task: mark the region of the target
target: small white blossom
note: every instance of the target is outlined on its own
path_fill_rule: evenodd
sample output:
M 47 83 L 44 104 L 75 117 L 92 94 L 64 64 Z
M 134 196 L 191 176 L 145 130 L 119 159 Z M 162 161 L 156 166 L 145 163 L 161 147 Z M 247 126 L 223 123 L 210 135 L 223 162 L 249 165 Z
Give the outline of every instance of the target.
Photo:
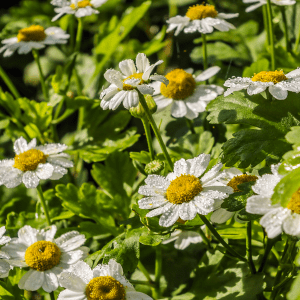
M 262 6 L 263 5 L 267 4 L 267 0 L 243 0 L 243 2 L 247 4 L 250 3 L 254 3 L 254 4 L 246 8 L 246 12 L 250 12 Z M 277 5 L 282 6 L 289 5 L 293 5 L 297 2 L 294 0 L 271 0 L 271 3 Z

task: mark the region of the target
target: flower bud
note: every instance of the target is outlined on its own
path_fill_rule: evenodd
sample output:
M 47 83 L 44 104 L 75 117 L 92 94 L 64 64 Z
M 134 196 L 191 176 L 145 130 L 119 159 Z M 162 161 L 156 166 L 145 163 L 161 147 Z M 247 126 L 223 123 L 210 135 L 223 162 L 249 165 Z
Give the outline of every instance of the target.
M 162 169 L 163 171 L 164 167 L 164 162 L 162 162 L 158 160 L 155 160 L 149 163 L 145 166 L 145 171 L 148 175 L 151 174 L 159 174 Z
M 145 116 L 145 112 L 140 102 L 139 103 L 137 107 L 131 107 L 129 110 L 132 116 L 136 117 L 137 118 L 142 118 Z M 154 100 L 151 95 L 144 95 L 145 100 L 149 109 L 151 113 L 152 114 L 156 112 L 157 108 L 156 102 Z

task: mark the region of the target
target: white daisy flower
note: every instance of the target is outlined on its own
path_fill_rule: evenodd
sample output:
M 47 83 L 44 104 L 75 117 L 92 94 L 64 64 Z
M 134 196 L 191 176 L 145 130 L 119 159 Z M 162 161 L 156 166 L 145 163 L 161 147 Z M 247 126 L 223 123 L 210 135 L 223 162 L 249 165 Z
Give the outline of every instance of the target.
M 224 86 L 229 87 L 228 91 L 225 91 L 224 96 L 227 96 L 232 93 L 243 89 L 247 89 L 247 94 L 252 95 L 257 94 L 263 92 L 268 88 L 268 90 L 273 97 L 278 100 L 282 100 L 286 99 L 289 91 L 299 93 L 300 91 L 300 68 L 296 69 L 286 74 L 282 71 L 263 71 L 256 74 L 251 78 L 245 77 L 234 77 L 225 81 Z
M 165 177 L 157 175 L 149 175 L 145 180 L 146 185 L 139 188 L 138 192 L 146 197 L 138 201 L 139 207 L 143 209 L 154 209 L 147 213 L 146 217 L 152 217 L 161 215 L 159 222 L 160 226 L 168 227 L 174 224 L 180 218 L 185 221 L 194 219 L 197 213 L 202 215 L 206 215 L 218 208 L 220 204 L 228 195 L 232 191 L 232 187 L 222 186 L 218 186 L 217 179 L 222 175 L 220 171 L 222 164 L 220 163 L 216 165 L 203 175 L 208 166 L 210 159 L 210 155 L 206 154 L 202 154 L 197 157 L 189 160 L 181 159 L 174 164 L 174 172 L 170 173 Z
M 174 246 L 175 248 L 179 250 L 183 250 L 187 248 L 190 244 L 197 244 L 202 242 L 203 240 L 201 236 L 198 232 L 194 231 L 183 231 L 178 229 L 171 233 L 171 237 L 168 239 L 163 241 L 162 244 L 167 244 L 171 242 L 175 241 Z M 204 225 L 200 227 L 204 230 L 205 226 L 206 225 Z
M 223 88 L 215 85 L 197 85 L 197 82 L 205 81 L 218 73 L 220 69 L 217 65 L 213 67 L 209 68 L 195 78 L 192 74 L 182 69 L 176 69 L 168 73 L 165 77 L 170 81 L 167 87 L 164 83 L 158 82 L 152 84 L 155 90 L 154 99 L 157 105 L 157 112 L 159 112 L 169 105 L 171 105 L 171 115 L 176 118 L 185 117 L 189 119 L 194 119 L 198 117 L 199 113 L 205 111 L 207 104 L 225 91 Z
M 199 32 L 205 34 L 213 32 L 214 28 L 223 31 L 229 31 L 229 29 L 235 29 L 235 26 L 228 22 L 224 20 L 236 17 L 240 14 L 232 14 L 218 13 L 213 5 L 196 4 L 198 5 L 191 6 L 184 17 L 179 15 L 171 18 L 167 21 L 169 25 L 167 32 L 169 32 L 176 28 L 175 35 L 176 36 L 184 29 L 184 33 L 190 33 Z
M 100 97 L 102 100 L 100 105 L 104 110 L 108 109 L 115 110 L 123 101 L 123 106 L 127 109 L 135 107 L 139 104 L 139 96 L 137 90 L 143 94 L 153 94 L 154 90 L 151 86 L 146 84 L 152 80 L 157 80 L 163 82 L 167 85 L 169 81 L 164 76 L 158 75 L 150 75 L 155 67 L 164 61 L 160 60 L 151 66 L 149 61 L 145 54 L 139 53 L 136 58 L 136 67 L 134 61 L 130 59 L 122 61 L 119 64 L 120 72 L 113 69 L 110 69 L 105 72 L 104 76 L 107 81 L 111 83 L 111 85 L 101 93 Z
M 54 8 L 54 12 L 58 13 L 51 21 L 55 21 L 65 14 L 73 14 L 78 18 L 89 16 L 93 14 L 99 14 L 99 10 L 94 9 L 99 7 L 106 2 L 108 1 L 106 0 L 73 0 L 69 1 L 63 0 L 51 0 L 51 4 L 58 7 Z
M 59 27 L 50 27 L 46 29 L 39 25 L 32 25 L 29 27 L 19 30 L 17 37 L 13 37 L 2 41 L 2 44 L 6 44 L 0 49 L 0 53 L 4 51 L 4 57 L 11 56 L 17 49 L 19 54 L 25 54 L 29 53 L 33 49 L 43 49 L 46 45 L 61 44 L 67 44 L 67 39 L 71 36 Z
M 267 0 L 243 0 L 243 2 L 248 4 L 249 3 L 256 3 L 246 8 L 246 12 L 249 12 L 254 10 L 258 8 L 263 5 L 267 4 Z M 296 3 L 296 1 L 294 0 L 271 0 L 271 3 L 274 4 L 282 6 L 288 5 L 292 5 Z
M 135 291 L 134 287 L 128 281 L 123 274 L 122 266 L 113 259 L 110 259 L 107 265 L 102 264 L 97 266 L 92 270 L 87 263 L 80 261 L 73 266 L 70 271 L 62 273 L 59 279 L 59 284 L 67 289 L 59 294 L 57 300 L 91 300 L 95 299 L 126 300 L 152 300 L 152 298 L 143 293 Z
M 218 180 L 218 182 L 223 184 L 232 188 L 232 192 L 229 194 L 242 191 L 238 188 L 238 185 L 244 183 L 248 182 L 255 181 L 259 178 L 258 177 L 253 175 L 247 174 L 243 174 L 239 169 L 235 168 L 230 168 L 224 170 L 221 177 Z M 210 219 L 212 222 L 220 224 L 225 222 L 228 220 L 236 214 L 236 212 L 230 212 L 223 208 L 221 208 L 221 203 L 219 208 L 215 211 L 212 214 Z M 239 223 L 240 222 L 238 218 L 236 219 Z
M 21 137 L 15 141 L 14 146 L 15 155 L 14 159 L 6 159 L 0 161 L 0 185 L 4 185 L 8 188 L 14 188 L 23 182 L 27 188 L 35 188 L 38 186 L 40 179 L 45 179 L 57 180 L 63 177 L 67 172 L 66 168 L 73 167 L 73 162 L 69 160 L 70 156 L 65 153 L 59 153 L 67 149 L 67 146 L 63 144 L 48 144 L 41 146 L 36 146 L 36 141 L 35 137 L 29 144 L 23 137 Z
M 30 269 L 21 279 L 18 284 L 19 288 L 31 291 L 35 291 L 42 287 L 44 291 L 49 293 L 57 289 L 59 285 L 58 280 L 59 274 L 63 271 L 69 270 L 70 266 L 87 257 L 89 248 L 82 246 L 86 240 L 85 236 L 76 231 L 67 232 L 58 238 L 54 239 L 55 234 L 57 230 L 56 226 L 52 225 L 48 230 L 37 230 L 27 225 L 18 230 L 18 238 L 13 238 L 10 243 L 2 248 L 11 257 L 7 261 L 10 265 L 21 268 L 30 267 Z
M 1 250 L 0 251 L 0 278 L 3 278 L 8 277 L 9 273 L 9 272 L 11 268 L 10 264 L 5 260 L 8 259 L 9 259 L 9 255 L 5 252 Z M 5 226 L 2 226 L 0 229 L 0 246 L 2 246 L 8 243 L 11 239 L 10 237 L 4 235 L 6 231 Z
M 252 196 L 247 199 L 246 211 L 249 213 L 263 215 L 260 221 L 260 223 L 265 229 L 269 238 L 274 238 L 283 232 L 289 235 L 300 237 L 300 189 L 294 193 L 286 208 L 279 203 L 272 205 L 271 198 L 274 192 L 274 189 L 283 176 L 278 173 L 279 164 L 271 166 L 272 174 L 266 174 L 261 177 L 252 188 L 257 195 Z

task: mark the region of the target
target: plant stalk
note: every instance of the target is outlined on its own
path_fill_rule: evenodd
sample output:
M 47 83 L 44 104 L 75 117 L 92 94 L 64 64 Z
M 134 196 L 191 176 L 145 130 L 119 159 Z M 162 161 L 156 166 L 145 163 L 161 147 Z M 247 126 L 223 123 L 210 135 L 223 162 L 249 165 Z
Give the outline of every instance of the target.
M 272 15 L 271 0 L 267 0 L 267 9 L 268 19 L 269 27 L 268 25 L 270 37 L 271 56 L 271 67 L 272 71 L 275 71 L 276 67 L 275 62 L 275 49 L 274 38 L 274 34 L 273 21 L 272 23 L 273 18 Z
M 288 31 L 288 26 L 287 21 L 285 8 L 284 6 L 280 6 L 281 13 L 284 27 L 284 32 L 286 48 L 287 52 L 290 52 L 291 48 L 290 50 L 290 43 Z
M 51 221 L 49 213 L 48 208 L 47 206 L 44 198 L 42 189 L 40 185 L 37 186 L 38 197 L 41 202 L 42 206 L 43 207 L 46 218 L 46 219 L 48 226 L 51 226 Z
M 265 5 L 262 6 L 263 18 L 265 31 L 267 32 L 267 40 L 266 40 L 268 47 L 270 44 L 270 34 L 268 26 L 270 25 L 268 25 L 269 23 L 268 19 L 267 6 Z
M 158 299 L 161 297 L 160 288 L 160 279 L 162 271 L 162 250 L 161 245 L 157 245 L 155 251 L 156 251 L 155 268 L 155 287 L 152 292 L 154 299 Z
M 189 128 L 192 134 L 195 134 L 196 133 L 194 128 L 194 124 L 192 120 L 185 118 L 187 125 Z
M 0 65 L 0 76 L 3 80 L 9 89 L 16 99 L 21 97 L 18 91 L 6 73 L 2 67 Z
M 149 150 L 151 159 L 151 161 L 153 161 L 155 157 L 154 152 L 153 144 L 152 142 L 152 138 L 150 130 L 149 122 L 148 119 L 143 117 L 142 120 L 141 118 L 144 128 L 146 137 Z
M 251 273 L 252 274 L 256 274 L 256 269 L 253 261 L 252 254 L 252 237 L 251 233 L 253 232 L 251 230 L 252 224 L 250 220 L 247 224 L 247 228 L 246 245 L 246 251 L 247 255 L 248 263 Z
M 83 31 L 83 22 L 82 18 L 78 18 L 77 21 L 78 19 L 78 25 L 76 39 L 76 43 L 75 47 L 74 52 L 80 51 L 81 44 Z

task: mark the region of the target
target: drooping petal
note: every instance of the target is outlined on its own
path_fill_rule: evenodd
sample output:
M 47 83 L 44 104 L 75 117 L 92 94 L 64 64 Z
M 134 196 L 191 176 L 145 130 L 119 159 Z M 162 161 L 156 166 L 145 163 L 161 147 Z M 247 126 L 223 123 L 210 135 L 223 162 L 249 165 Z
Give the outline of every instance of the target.
M 22 180 L 24 184 L 27 188 L 36 188 L 38 186 L 40 179 L 39 179 L 34 171 L 26 171 L 23 175 Z
M 39 164 L 36 170 L 35 169 L 35 174 L 41 179 L 48 179 L 52 176 L 54 169 L 54 168 L 50 163 L 46 163 L 44 164 Z
M 171 108 L 171 115 L 176 118 L 180 118 L 185 116 L 187 112 L 186 103 L 185 105 L 184 101 L 178 100 L 176 101 L 174 101 Z
M 75 292 L 67 289 L 61 292 L 60 293 L 57 299 L 58 300 L 86 300 L 86 296 L 85 291 L 79 292 Z
M 59 284 L 63 287 L 74 292 L 81 293 L 79 292 L 83 292 L 84 294 L 86 287 L 87 283 L 83 281 L 83 279 L 77 275 L 76 275 L 72 272 L 73 273 L 67 272 L 62 272 L 59 278 Z M 82 277 L 84 277 L 84 274 L 82 274 Z
M 269 87 L 269 91 L 273 97 L 277 99 L 278 100 L 283 100 L 287 98 L 288 94 L 287 90 L 284 89 L 279 86 L 275 85 L 276 86 L 271 86 Z
M 35 291 L 37 290 L 43 285 L 44 281 L 44 272 L 41 272 L 31 269 L 21 278 L 18 284 L 18 286 L 21 290 L 22 289 L 30 291 Z
M 59 285 L 57 276 L 50 270 L 44 272 L 44 281 L 42 287 L 44 290 L 45 291 L 49 293 L 55 291 L 58 287 Z
M 196 82 L 204 81 L 207 80 L 218 73 L 219 72 L 221 68 L 217 66 L 212 66 L 214 67 L 211 67 L 202 72 L 202 73 L 195 78 Z
M 231 218 L 234 214 L 234 212 L 230 212 L 225 209 L 221 208 L 220 208 L 213 212 L 213 213 L 210 218 L 211 222 L 219 224 L 221 224 L 225 222 Z

